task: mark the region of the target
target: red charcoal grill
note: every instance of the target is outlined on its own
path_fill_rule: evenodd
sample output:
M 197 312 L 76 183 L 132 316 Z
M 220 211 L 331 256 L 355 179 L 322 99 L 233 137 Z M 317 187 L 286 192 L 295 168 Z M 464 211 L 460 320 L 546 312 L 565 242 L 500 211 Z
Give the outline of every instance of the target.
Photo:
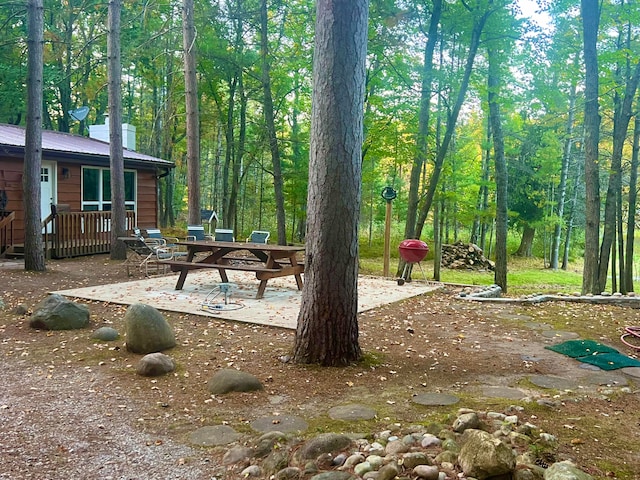
M 403 271 L 402 276 L 397 281 L 398 285 L 403 285 L 407 279 L 407 274 L 410 270 L 410 266 L 415 263 L 417 263 L 426 281 L 426 277 L 420 263 L 426 256 L 429 251 L 428 245 L 423 241 L 415 239 L 406 239 L 399 243 L 399 252 L 402 259 L 406 262 Z

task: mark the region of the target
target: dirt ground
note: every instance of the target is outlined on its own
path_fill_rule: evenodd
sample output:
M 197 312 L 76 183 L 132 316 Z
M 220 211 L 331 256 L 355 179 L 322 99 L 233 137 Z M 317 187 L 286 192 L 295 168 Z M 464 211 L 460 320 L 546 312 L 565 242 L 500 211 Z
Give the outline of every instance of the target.
M 345 368 L 324 368 L 283 363 L 282 358 L 290 353 L 294 340 L 292 331 L 167 312 L 165 316 L 175 330 L 179 346 L 168 352 L 179 366 L 173 374 L 153 379 L 137 376 L 134 369 L 140 357 L 126 351 L 123 339 L 108 343 L 92 341 L 91 334 L 98 327 L 111 326 L 122 332 L 124 306 L 88 301 L 92 322 L 87 330 L 45 332 L 29 328 L 29 313 L 50 291 L 130 280 L 121 264 L 103 256 L 49 262 L 45 273 L 26 272 L 20 267 L 0 267 L 0 297 L 6 305 L 0 312 L 0 453 L 0 479 L 137 478 L 227 478 L 218 464 L 224 449 L 193 447 L 188 440 L 189 434 L 202 426 L 226 424 L 247 435 L 253 434 L 249 424 L 260 416 L 291 414 L 303 417 L 310 424 L 306 436 L 331 431 L 379 432 L 392 423 L 410 424 L 450 420 L 460 407 L 500 411 L 515 403 L 524 405 L 523 418 L 559 438 L 556 460 L 570 459 L 595 478 L 640 479 L 640 388 L 630 376 L 627 386 L 587 384 L 568 392 L 537 387 L 528 380 L 531 375 L 555 375 L 578 380 L 593 373 L 576 361 L 544 349 L 552 341 L 543 333 L 550 329 L 573 332 L 615 347 L 627 356 L 638 353 L 619 342 L 624 325 L 640 325 L 639 310 L 610 306 L 558 303 L 527 306 L 483 304 L 457 298 L 460 288 L 449 286 L 437 292 L 364 313 L 359 318 L 361 348 L 366 353 L 361 363 Z M 266 387 L 263 392 L 210 396 L 206 383 L 219 368 L 236 368 L 256 375 Z M 331 407 L 352 403 L 364 404 L 379 412 L 375 420 L 353 424 L 332 420 L 326 413 Z M 462 399 L 456 406 L 429 408 L 411 401 L 415 395 L 429 392 L 453 393 Z M 481 393 L 486 387 L 516 387 L 530 394 L 532 401 L 497 398 Z M 21 305 L 28 309 L 26 315 L 15 311 Z

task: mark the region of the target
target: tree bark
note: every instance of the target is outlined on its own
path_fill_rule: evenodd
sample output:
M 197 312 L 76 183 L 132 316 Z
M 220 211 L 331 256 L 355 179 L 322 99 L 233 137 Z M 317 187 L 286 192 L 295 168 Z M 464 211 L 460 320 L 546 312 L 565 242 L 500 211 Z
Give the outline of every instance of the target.
M 126 247 L 124 242 L 117 240 L 126 234 L 126 221 L 124 175 L 124 165 L 122 131 L 121 53 L 120 44 L 120 21 L 122 5 L 122 0 L 109 0 L 108 13 L 107 57 L 108 65 L 108 86 L 110 159 L 111 217 L 111 245 L 110 258 L 114 260 L 126 260 Z
M 563 254 L 563 259 L 561 267 L 562 270 L 567 270 L 568 268 L 570 248 L 572 236 L 576 215 L 576 207 L 578 203 L 578 197 L 580 180 L 582 177 L 581 164 L 578 160 L 575 165 L 576 169 L 575 176 L 573 183 L 573 190 L 565 235 Z M 584 142 L 580 143 L 584 148 Z M 580 152 L 583 156 L 583 151 Z
M 621 177 L 623 148 L 627 135 L 629 123 L 632 115 L 632 104 L 640 77 L 640 64 L 637 64 L 632 77 L 628 79 L 625 88 L 624 98 L 620 101 L 620 96 L 616 93 L 614 117 L 613 146 L 608 187 L 606 193 L 603 237 L 600 251 L 598 284 L 601 292 L 605 290 L 608 276 L 608 270 L 611 250 L 616 238 L 617 218 L 617 212 L 622 210 L 618 202 L 621 197 L 622 181 Z
M 628 293 L 634 291 L 633 278 L 633 260 L 635 224 L 635 216 L 637 201 L 637 184 L 640 144 L 640 120 L 637 115 L 634 120 L 634 129 L 632 153 L 629 184 L 628 211 L 626 239 L 625 274 L 625 285 Z
M 551 251 L 550 262 L 550 268 L 558 270 L 560 244 L 561 242 L 562 226 L 564 214 L 564 207 L 566 199 L 567 183 L 568 174 L 573 138 L 573 128 L 575 113 L 575 105 L 577 82 L 573 81 L 571 87 L 569 102 L 569 108 L 565 135 L 566 135 L 563 152 L 560 182 L 558 188 L 556 213 L 558 218 L 554 228 Z M 580 56 L 576 55 L 574 64 Z
M 27 111 L 25 141 L 25 154 L 23 176 L 23 193 L 25 216 L 24 222 L 25 234 L 25 271 L 42 271 L 46 270 L 42 234 L 41 211 L 41 177 L 42 141 L 43 83 L 43 74 L 44 14 L 43 0 L 28 0 L 27 5 L 28 36 L 27 41 L 28 50 L 27 81 Z
M 188 190 L 188 224 L 201 224 L 200 199 L 200 147 L 198 90 L 196 64 L 196 36 L 194 14 L 194 0 L 184 0 L 183 7 L 183 43 L 186 111 L 187 148 Z
M 428 136 L 431 102 L 433 75 L 433 57 L 438 38 L 438 31 L 442 10 L 442 0 L 434 0 L 424 53 L 422 73 L 422 83 L 419 114 L 418 115 L 418 132 L 416 136 L 416 152 L 411 171 L 405 226 L 405 238 L 415 238 L 416 223 L 418 210 L 420 180 L 428 149 Z
M 480 42 L 481 34 L 487 21 L 493 10 L 487 10 L 475 21 L 471 36 L 471 40 L 465 65 L 465 69 L 456 100 L 447 119 L 445 132 L 442 143 L 439 147 L 437 153 L 425 198 L 420 210 L 418 217 L 415 234 L 415 238 L 421 237 L 423 227 L 432 204 L 442 169 L 455 129 L 459 113 L 465 98 L 476 55 Z
M 361 167 L 363 132 L 363 111 L 367 38 L 368 0 L 317 0 L 316 22 L 309 176 L 305 280 L 294 346 L 294 361 L 298 363 L 316 363 L 327 366 L 346 365 L 361 358 L 361 351 L 358 341 L 357 296 L 358 264 L 358 225 L 361 196 Z
M 583 22 L 584 55 L 585 71 L 585 109 L 584 114 L 585 142 L 585 165 L 584 169 L 585 197 L 585 241 L 582 294 L 588 293 L 597 294 L 601 293 L 599 281 L 599 259 L 598 255 L 600 216 L 600 208 L 598 152 L 600 121 L 598 93 L 599 84 L 598 75 L 597 39 L 600 13 L 600 6 L 598 0 L 581 0 L 581 10 Z
M 523 227 L 523 233 L 521 239 L 519 247 L 514 255 L 524 257 L 532 257 L 532 250 L 533 242 L 535 235 L 536 229 L 527 224 Z
M 282 245 L 286 245 L 286 226 L 284 196 L 284 186 L 279 147 L 275 123 L 273 102 L 271 86 L 268 34 L 267 0 L 261 0 L 260 21 L 262 73 L 262 83 L 264 98 L 263 102 L 264 106 L 264 115 L 272 161 L 273 176 L 276 213 L 278 243 Z
M 499 67 L 497 63 L 496 52 L 490 47 L 488 53 L 489 70 L 488 77 L 488 101 L 490 117 L 491 130 L 493 134 L 493 145 L 495 165 L 496 197 L 496 244 L 495 267 L 495 283 L 501 287 L 503 293 L 507 293 L 507 244 L 508 222 L 507 183 L 508 177 L 504 146 L 504 141 L 499 103 L 500 79 Z

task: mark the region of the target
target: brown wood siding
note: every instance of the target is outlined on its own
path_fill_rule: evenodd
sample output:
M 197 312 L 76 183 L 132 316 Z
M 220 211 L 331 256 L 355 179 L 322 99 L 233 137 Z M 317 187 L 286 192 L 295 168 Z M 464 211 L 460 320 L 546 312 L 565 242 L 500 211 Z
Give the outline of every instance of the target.
M 22 186 L 23 164 L 22 158 L 0 156 L 0 189 L 6 192 L 8 200 L 6 210 L 15 212 L 14 233 L 14 243 L 24 243 L 24 207 L 22 197 Z M 157 204 L 156 169 L 137 170 L 137 209 L 136 216 L 138 225 L 146 227 L 157 226 Z M 68 204 L 70 211 L 77 212 L 81 210 L 81 193 L 82 165 L 74 163 L 66 163 L 62 161 L 57 161 L 57 204 Z M 46 218 L 50 212 L 42 212 L 42 217 Z M 43 157 L 43 161 L 49 160 Z
M 81 195 L 82 173 L 80 165 L 70 164 L 66 164 L 59 162 L 57 166 L 57 204 L 68 204 L 71 211 L 76 212 L 81 210 Z
M 158 217 L 157 212 L 157 185 L 156 172 L 147 170 L 138 170 L 137 177 L 137 224 L 141 227 L 158 227 L 157 221 Z
M 5 190 L 7 197 L 6 211 L 11 211 L 15 212 L 14 230 L 14 242 L 19 243 L 24 243 L 24 210 L 22 198 L 22 188 L 23 164 L 22 159 L 10 157 L 0 157 L 0 190 Z

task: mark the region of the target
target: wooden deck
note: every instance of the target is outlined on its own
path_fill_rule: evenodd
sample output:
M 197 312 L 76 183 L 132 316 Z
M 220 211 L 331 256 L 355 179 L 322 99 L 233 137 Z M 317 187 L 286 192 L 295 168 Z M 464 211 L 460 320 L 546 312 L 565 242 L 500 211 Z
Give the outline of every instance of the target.
M 55 259 L 105 253 L 109 253 L 111 246 L 111 212 L 59 212 L 47 218 L 43 224 L 43 229 L 48 233 L 44 233 L 44 241 L 47 248 L 47 256 Z M 126 219 L 126 230 L 132 230 L 135 225 L 135 212 L 128 211 Z

